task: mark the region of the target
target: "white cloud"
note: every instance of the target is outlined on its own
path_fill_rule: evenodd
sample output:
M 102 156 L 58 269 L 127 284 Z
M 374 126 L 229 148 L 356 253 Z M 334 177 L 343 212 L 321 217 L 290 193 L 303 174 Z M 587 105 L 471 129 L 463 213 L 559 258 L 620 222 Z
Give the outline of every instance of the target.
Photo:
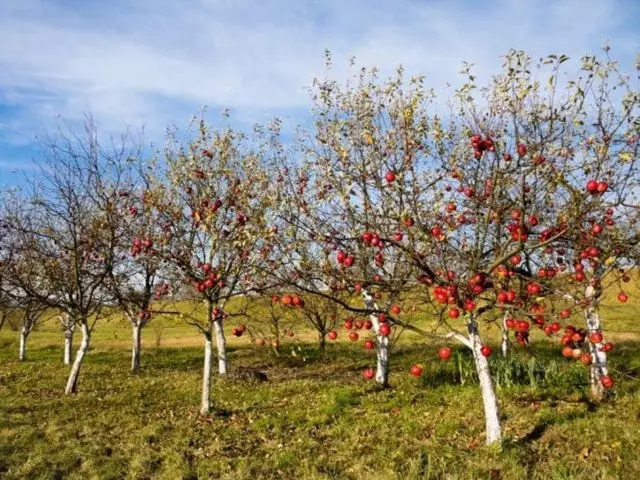
M 409 73 L 424 73 L 436 88 L 454 80 L 463 60 L 475 61 L 479 74 L 486 76 L 498 70 L 501 55 L 510 47 L 522 48 L 539 55 L 556 52 L 577 56 L 596 49 L 609 37 L 615 52 L 631 63 L 640 39 L 630 24 L 630 3 L 619 0 L 590 0 L 470 2 L 438 1 L 433 2 L 368 0 L 284 1 L 213 0 L 84 2 L 79 4 L 38 0 L 6 0 L 0 4 L 0 94 L 6 103 L 19 107 L 17 114 L 0 118 L 12 128 L 0 129 L 0 142 L 31 138 L 37 129 L 58 114 L 77 120 L 89 109 L 102 126 L 114 130 L 145 123 L 150 133 L 161 133 L 170 122 L 182 124 L 205 103 L 213 108 L 231 107 L 241 120 L 254 121 L 267 118 L 274 113 L 298 112 L 308 107 L 307 87 L 314 76 L 323 74 L 323 50 L 332 49 L 337 73 L 343 76 L 347 58 L 353 54 L 365 65 L 377 65 L 387 73 L 403 62 Z

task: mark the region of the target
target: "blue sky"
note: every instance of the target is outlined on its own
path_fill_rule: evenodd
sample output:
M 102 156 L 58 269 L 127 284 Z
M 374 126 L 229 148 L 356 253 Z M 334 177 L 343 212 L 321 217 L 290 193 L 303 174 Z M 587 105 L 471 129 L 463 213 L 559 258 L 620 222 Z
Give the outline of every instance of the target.
M 0 186 L 18 183 L 35 152 L 35 136 L 53 129 L 58 114 L 74 124 L 90 110 L 103 133 L 117 133 L 127 127 L 145 127 L 149 139 L 160 141 L 168 124 L 183 126 L 206 104 L 212 121 L 216 113 L 229 106 L 237 123 L 247 126 L 278 114 L 293 124 L 302 120 L 310 105 L 306 90 L 315 76 L 323 75 L 323 50 L 332 50 L 335 77 L 345 75 L 348 57 L 355 56 L 359 65 L 376 66 L 389 73 L 401 62 L 410 74 L 426 74 L 428 85 L 438 88 L 457 81 L 462 60 L 473 61 L 481 78 L 497 72 L 503 55 L 509 48 L 522 48 L 537 56 L 562 52 L 577 60 L 583 53 L 596 53 L 607 39 L 624 70 L 631 70 L 640 48 L 640 0 L 503 0 L 499 1 L 335 0 L 111 0 L 0 0 Z

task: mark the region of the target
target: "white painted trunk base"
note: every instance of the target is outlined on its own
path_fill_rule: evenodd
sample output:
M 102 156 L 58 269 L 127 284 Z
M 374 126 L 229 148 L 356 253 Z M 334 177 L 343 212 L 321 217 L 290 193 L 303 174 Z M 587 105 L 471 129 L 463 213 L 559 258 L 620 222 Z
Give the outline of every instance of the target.
M 502 323 L 502 329 L 501 352 L 503 357 L 507 357 L 509 349 L 509 341 L 508 328 L 506 324 L 506 321 L 509 317 L 508 313 L 505 313 Z
M 140 358 L 141 340 L 141 336 L 142 324 L 138 322 L 134 322 L 132 328 L 132 347 L 131 370 L 133 373 L 140 369 Z
M 592 363 L 590 369 L 590 380 L 591 394 L 595 399 L 600 400 L 606 396 L 606 391 L 602 385 L 601 378 L 608 375 L 608 361 L 606 352 L 601 351 L 602 343 L 593 343 L 589 342 L 589 352 L 592 356 Z M 594 287 L 588 286 L 586 290 L 586 298 L 593 302 L 585 309 L 585 317 L 587 330 L 589 335 L 598 332 L 602 333 L 600 316 L 596 304 L 596 291 Z
M 64 347 L 64 352 L 63 361 L 65 365 L 70 365 L 71 363 L 72 350 L 73 340 L 73 333 L 74 333 L 72 328 L 68 328 L 65 330 Z
M 376 382 L 385 387 L 388 387 L 389 373 L 389 337 L 380 335 L 379 333 L 380 327 L 380 323 L 376 315 L 371 315 L 371 319 L 376 336 L 376 355 L 377 359 L 376 368 L 376 374 L 375 378 Z
M 65 394 L 70 394 L 75 392 L 77 388 L 77 383 L 83 360 L 89 347 L 91 333 L 88 325 L 86 321 L 81 324 L 82 340 L 75 357 L 68 379 L 65 390 Z
M 202 392 L 200 411 L 201 416 L 209 413 L 211 408 L 211 401 L 210 397 L 211 385 L 212 361 L 213 354 L 212 341 L 211 336 L 208 334 L 204 336 L 205 341 L 204 362 Z
M 482 342 L 478 333 L 477 326 L 475 319 L 471 318 L 468 324 L 468 329 L 470 345 L 472 350 L 478 376 L 484 408 L 486 437 L 486 443 L 491 444 L 500 441 L 502 436 L 498 409 L 498 405 L 489 365 L 488 359 L 481 354 Z
M 228 365 L 226 347 L 226 339 L 224 334 L 223 325 L 222 319 L 219 318 L 214 321 L 214 325 L 216 336 L 216 341 L 218 360 L 218 369 L 219 375 L 223 376 L 227 374 L 228 369 Z
M 26 359 L 26 344 L 29 333 L 27 329 L 23 327 L 21 330 L 20 335 L 19 356 L 19 361 L 25 361 Z
M 65 331 L 64 336 L 64 344 L 63 363 L 70 366 L 71 362 L 73 341 L 73 337 L 75 328 L 75 323 L 71 318 L 69 314 L 65 313 L 61 313 L 59 318 Z
M 388 387 L 389 377 L 389 363 L 390 357 L 389 355 L 390 341 L 389 337 L 380 335 L 380 323 L 377 315 L 373 314 L 370 317 L 376 337 L 376 366 L 375 381 L 384 387 Z M 372 309 L 377 308 L 372 296 L 365 291 L 363 294 L 366 309 Z

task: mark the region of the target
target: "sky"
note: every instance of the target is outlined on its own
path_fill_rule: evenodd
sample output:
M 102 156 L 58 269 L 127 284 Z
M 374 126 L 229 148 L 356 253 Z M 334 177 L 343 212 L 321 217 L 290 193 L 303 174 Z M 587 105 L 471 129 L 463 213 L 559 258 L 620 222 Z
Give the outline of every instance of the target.
M 279 115 L 290 128 L 307 119 L 311 100 L 307 90 L 314 77 L 324 76 L 324 49 L 332 51 L 335 79 L 346 75 L 348 59 L 354 55 L 358 66 L 378 66 L 384 75 L 402 64 L 408 73 L 426 75 L 426 85 L 439 89 L 458 80 L 462 61 L 473 62 L 481 80 L 499 72 L 501 56 L 511 48 L 522 49 L 537 57 L 553 53 L 565 53 L 575 60 L 587 53 L 597 53 L 606 41 L 624 70 L 630 71 L 640 50 L 640 0 L 463 0 L 254 0 L 0 0 L 0 186 L 15 185 L 32 170 L 31 159 L 37 156 L 38 137 L 54 130 L 59 117 L 78 126 L 89 112 L 103 134 L 116 134 L 127 128 L 145 129 L 147 139 L 161 143 L 167 126 L 186 127 L 192 116 L 207 107 L 207 118 L 213 121 L 224 108 L 230 108 L 234 123 L 247 127 Z

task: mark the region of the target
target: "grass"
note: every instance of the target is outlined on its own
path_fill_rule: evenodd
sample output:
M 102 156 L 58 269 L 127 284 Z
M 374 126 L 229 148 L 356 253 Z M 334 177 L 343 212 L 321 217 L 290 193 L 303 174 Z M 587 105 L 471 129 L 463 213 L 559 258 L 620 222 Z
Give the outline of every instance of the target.
M 246 338 L 230 338 L 230 362 L 235 368 L 256 369 L 267 374 L 267 382 L 251 381 L 238 376 L 213 381 L 214 413 L 204 418 L 198 415 L 202 361 L 202 341 L 196 331 L 172 319 L 157 319 L 143 333 L 142 370 L 136 374 L 128 373 L 130 332 L 123 320 L 114 319 L 98 324 L 80 379 L 79 393 L 69 397 L 61 395 L 68 369 L 61 362 L 62 334 L 54 323 L 43 324 L 30 338 L 27 362 L 17 362 L 17 333 L 5 328 L 0 334 L 0 478 L 14 479 L 35 478 L 109 478 L 334 479 L 420 479 L 435 478 L 640 479 L 640 329 L 637 295 L 631 296 L 637 300 L 622 307 L 612 302 L 603 310 L 606 330 L 617 345 L 610 358 L 617 385 L 615 397 L 608 404 L 594 405 L 588 400 L 585 368 L 560 357 L 558 346 L 535 332 L 531 354 L 517 349 L 512 359 L 490 358 L 498 390 L 505 439 L 501 446 L 485 447 L 482 409 L 472 363 L 466 351 L 458 349 L 447 364 L 436 360 L 437 347 L 407 333 L 392 352 L 391 390 L 382 390 L 362 380 L 361 369 L 373 364 L 373 354 L 343 340 L 328 344 L 325 357 L 317 355 L 314 333 L 298 327 L 295 337 L 284 344 L 279 357 L 269 350 L 252 347 Z M 418 380 L 406 374 L 414 361 L 424 364 L 424 375 Z M 489 333 L 494 346 L 498 338 L 496 330 Z

